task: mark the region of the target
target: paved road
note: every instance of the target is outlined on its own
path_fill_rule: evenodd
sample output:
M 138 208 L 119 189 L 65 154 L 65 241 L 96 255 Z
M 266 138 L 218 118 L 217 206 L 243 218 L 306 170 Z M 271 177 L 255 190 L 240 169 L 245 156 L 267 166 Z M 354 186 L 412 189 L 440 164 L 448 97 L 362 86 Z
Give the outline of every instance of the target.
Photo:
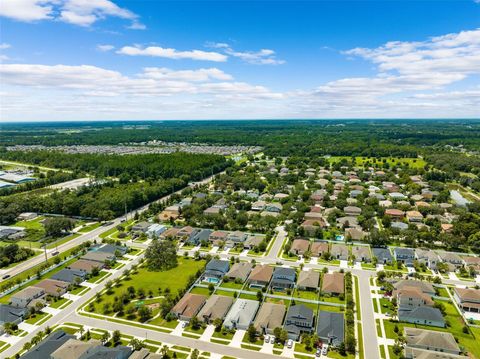
M 138 263 L 141 257 L 141 256 L 134 259 L 136 260 L 131 261 L 124 267 L 119 270 L 90 290 L 73 303 L 68 306 L 60 312 L 52 317 L 44 323 L 33 330 L 29 332 L 27 336 L 21 338 L 21 340 L 13 345 L 2 353 L 2 357 L 9 357 L 15 355 L 22 348 L 25 343 L 30 341 L 32 337 L 36 335 L 39 331 L 44 330 L 47 326 L 50 327 L 65 322 L 74 322 L 78 319 L 73 316 L 77 316 L 76 311 L 79 308 L 99 292 L 104 289 L 104 286 L 107 281 L 116 279 L 122 275 L 124 270 L 132 268 L 131 266 Z M 111 330 L 112 325 L 118 325 L 115 323 L 108 324 Z M 82 317 L 90 321 L 90 318 Z
M 279 253 L 282 247 L 283 242 L 286 237 L 288 233 L 285 231 L 285 227 L 284 226 L 280 226 L 276 228 L 278 234 L 277 235 L 274 239 L 274 243 L 272 245 L 269 252 L 266 257 L 269 258 L 275 258 L 281 253 Z
M 184 337 L 136 327 L 115 323 L 115 329 L 119 330 L 122 333 L 143 338 L 147 337 L 152 340 L 158 341 L 165 343 L 198 349 L 201 352 L 209 352 L 231 357 L 249 359 L 272 359 L 279 358 L 280 356 L 256 351 L 252 351 L 225 345 Z M 107 330 L 112 330 L 112 324 L 102 320 L 78 316 L 69 319 L 73 322 Z
M 47 249 L 47 257 L 51 258 L 53 252 L 59 251 L 61 253 L 77 246 L 82 243 L 96 239 L 102 233 L 116 226 L 121 223 L 125 216 L 114 219 L 111 225 L 106 226 L 102 226 L 88 233 L 82 235 L 63 244 L 58 246 L 58 248 Z M 8 275 L 12 277 L 45 261 L 45 255 L 42 254 L 21 263 L 5 271 L 0 271 L 1 276 Z M 190 183 L 188 187 L 196 187 L 194 186 L 205 184 L 211 181 L 216 175 L 208 177 L 201 181 Z M 141 207 L 128 213 L 127 216 L 132 217 L 136 211 L 140 213 L 148 209 L 150 204 Z M 166 200 L 174 194 L 179 194 L 184 190 L 183 189 L 163 197 L 153 202 L 153 203 Z M 4 280 L 0 280 L 1 283 Z M 220 174 L 225 172 L 221 172 Z
M 355 275 L 359 276 L 358 277 L 361 317 L 363 337 L 363 341 L 365 357 L 369 359 L 380 359 L 379 349 L 378 344 L 376 326 L 369 281 L 370 275 L 364 271 L 356 271 Z

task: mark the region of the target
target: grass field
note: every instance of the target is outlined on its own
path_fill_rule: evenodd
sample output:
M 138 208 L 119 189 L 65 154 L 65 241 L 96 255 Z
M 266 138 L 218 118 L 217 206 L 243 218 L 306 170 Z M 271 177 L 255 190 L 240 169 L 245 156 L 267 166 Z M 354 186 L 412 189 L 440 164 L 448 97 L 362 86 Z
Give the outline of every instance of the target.
M 100 303 L 94 302 L 95 312 L 103 315 L 103 307 L 106 302 L 113 304 L 114 297 L 119 296 L 126 291 L 128 287 L 132 286 L 137 290 L 142 288 L 148 296 L 151 291 L 155 297 L 161 288 L 162 292 L 168 287 L 172 296 L 176 296 L 180 289 L 184 289 L 188 282 L 189 277 L 193 275 L 204 267 L 204 261 L 196 261 L 192 259 L 188 259 L 180 256 L 178 260 L 179 263 L 177 267 L 167 271 L 159 272 L 150 271 L 144 267 L 140 267 L 135 274 L 133 274 L 127 279 L 121 281 L 119 286 L 113 286 L 111 295 L 104 293 L 101 297 Z M 162 301 L 159 297 L 158 301 Z

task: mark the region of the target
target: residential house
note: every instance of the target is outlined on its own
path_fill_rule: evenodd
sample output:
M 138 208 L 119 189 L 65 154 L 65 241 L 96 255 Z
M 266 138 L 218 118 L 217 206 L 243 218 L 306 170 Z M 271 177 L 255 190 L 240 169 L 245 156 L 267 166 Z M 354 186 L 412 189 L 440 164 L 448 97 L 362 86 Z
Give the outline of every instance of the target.
M 476 274 L 480 274 L 480 257 L 469 256 L 465 256 L 464 255 L 463 260 L 465 264 L 469 269 L 472 268 Z
M 146 233 L 151 225 L 152 225 L 152 223 L 146 222 L 140 222 L 133 225 L 131 230 L 134 232 L 137 232 Z
M 413 308 L 412 310 L 398 310 L 398 320 L 402 322 L 406 322 L 415 324 L 428 325 L 438 327 L 445 327 L 445 321 L 440 310 L 439 309 L 427 306 L 421 306 Z
M 265 207 L 264 211 L 272 213 L 279 213 L 281 212 L 283 208 L 282 204 L 275 202 L 273 203 L 269 203 L 265 205 Z
M 413 249 L 407 248 L 396 247 L 393 251 L 395 260 L 398 262 L 402 263 L 408 267 L 413 267 L 413 263 L 415 259 L 415 253 Z
M 345 237 L 352 239 L 350 240 L 358 241 L 363 240 L 366 236 L 366 234 L 361 228 L 357 227 L 354 227 L 350 228 L 346 228 L 345 231 Z
M 259 302 L 255 300 L 241 299 L 237 299 L 228 312 L 225 318 L 224 322 L 224 326 L 229 329 L 235 329 L 246 330 L 252 323 L 257 312 L 259 306 Z
M 228 234 L 227 232 L 223 231 L 218 231 L 218 230 L 210 233 L 209 240 L 211 242 L 215 245 L 217 245 L 217 246 L 222 244 L 226 241 Z
M 344 294 L 345 290 L 344 279 L 344 274 L 339 272 L 334 272 L 332 273 L 327 273 L 323 274 L 321 291 L 328 294 L 337 295 Z
M 390 217 L 394 219 L 401 219 L 403 218 L 405 214 L 404 211 L 402 211 L 398 209 L 388 209 L 386 210 L 385 211 L 385 215 Z
M 316 241 L 311 244 L 311 248 L 310 250 L 313 256 L 320 257 L 324 254 L 323 253 L 329 252 L 329 243 L 327 242 L 320 241 Z
M 263 334 L 273 334 L 274 329 L 278 327 L 282 327 L 283 320 L 285 316 L 286 310 L 285 305 L 281 304 L 274 303 L 264 302 L 261 307 L 257 315 L 253 325 L 257 331 Z
M 98 262 L 103 264 L 107 261 L 115 261 L 117 257 L 113 254 L 108 252 L 96 251 L 88 251 L 86 254 L 81 257 L 81 259 Z
M 146 234 L 149 238 L 159 238 L 163 232 L 164 233 L 167 229 L 167 227 L 163 225 L 156 223 L 154 224 L 152 224 L 147 231 Z
M 408 225 L 407 223 L 401 222 L 396 221 L 391 223 L 391 229 L 397 229 L 398 231 L 402 231 L 407 230 L 409 226 Z
M 406 348 L 411 348 L 420 349 L 442 353 L 457 354 L 462 353 L 454 337 L 451 333 L 447 332 L 434 331 L 408 327 L 404 327 L 404 335 L 406 346 Z
M 405 289 L 403 288 L 414 287 L 419 288 L 422 292 L 423 293 L 427 294 L 430 296 L 434 296 L 436 292 L 432 284 L 428 282 L 417 280 L 410 280 L 402 279 L 393 284 L 394 290 L 398 290 L 399 291 Z
M 207 265 L 206 264 L 206 269 L 203 275 L 203 280 L 212 283 L 217 283 L 226 275 L 229 270 L 229 261 L 216 259 L 211 259 Z
M 33 212 L 24 212 L 20 214 L 19 214 L 17 218 L 18 221 L 27 221 L 32 220 L 38 217 L 38 214 Z
M 196 231 L 194 235 L 192 235 L 189 239 L 188 238 L 186 243 L 194 245 L 198 245 L 204 243 L 208 243 L 212 230 L 208 229 L 202 229 L 197 231 Z
M 186 293 L 174 307 L 172 308 L 171 313 L 180 320 L 189 321 L 195 316 L 197 315 L 206 302 L 207 296 L 198 294 Z
M 371 258 L 370 247 L 368 246 L 361 246 L 355 245 L 353 246 L 352 247 L 352 256 L 354 256 L 356 262 L 362 262 L 367 263 L 371 262 L 372 256 Z
M 45 279 L 35 284 L 36 287 L 41 288 L 45 291 L 46 294 L 55 297 L 60 297 L 67 292 L 70 283 L 52 279 Z
M 309 249 L 310 245 L 310 241 L 306 239 L 298 238 L 293 240 L 290 250 L 291 255 L 304 255 Z
M 90 341 L 86 342 L 75 339 L 69 339 L 51 354 L 49 359 L 89 359 L 98 358 L 121 359 L 128 359 L 132 352 L 131 348 L 122 345 L 115 347 L 106 347 L 102 345 L 100 341 L 91 339 Z
M 71 264 L 67 267 L 68 269 L 77 270 L 90 274 L 94 268 L 101 269 L 104 265 L 105 264 L 94 261 L 79 259 Z
M 86 277 L 86 272 L 79 270 L 69 269 L 65 268 L 54 274 L 49 278 L 65 282 L 71 283 L 71 284 L 79 282 L 79 283 L 84 281 Z
M 313 270 L 309 270 L 307 271 L 301 271 L 297 282 L 297 288 L 300 290 L 312 290 L 314 291 L 318 289 L 319 282 L 320 278 L 320 273 L 317 271 Z
M 199 319 L 203 320 L 207 323 L 212 323 L 216 319 L 223 319 L 226 315 L 233 303 L 234 299 L 230 297 L 218 295 L 211 295 L 207 300 L 205 304 L 198 314 Z
M 442 261 L 446 263 L 447 263 L 448 266 L 450 271 L 455 271 L 461 267 L 465 266 L 463 260 L 458 254 L 451 252 L 436 251 Z
M 23 307 L 17 307 L 10 305 L 0 304 L 0 335 L 4 333 L 4 327 L 5 323 L 20 324 L 27 313 L 27 308 Z
M 311 333 L 313 329 L 314 321 L 314 314 L 312 309 L 302 304 L 298 305 L 294 305 L 289 307 L 286 317 L 285 322 L 284 329 L 287 331 L 289 339 L 295 340 L 299 340 L 301 333 Z
M 480 289 L 466 288 L 462 288 L 454 287 L 454 298 L 458 304 L 464 311 L 474 313 L 480 313 Z
M 318 337 L 323 343 L 331 345 L 337 347 L 344 341 L 344 332 L 345 328 L 344 319 L 344 315 L 343 313 L 320 310 L 318 314 L 317 325 L 316 332 Z
M 414 223 L 422 222 L 424 217 L 423 216 L 419 211 L 413 210 L 411 211 L 407 211 L 406 213 L 406 217 L 409 222 Z
M 392 261 L 392 257 L 391 253 L 389 249 L 385 247 L 372 247 L 373 256 L 377 258 L 377 263 L 385 265 L 390 264 Z
M 440 260 L 438 256 L 434 251 L 427 249 L 416 248 L 415 250 L 415 254 L 416 260 L 420 263 L 425 264 L 428 268 L 432 269 L 436 269 L 438 261 Z
M 24 354 L 22 355 L 22 359 L 29 359 L 50 358 L 52 353 L 54 352 L 70 339 L 75 339 L 75 336 L 66 333 L 62 330 L 57 330 L 52 332 L 49 336 L 36 345 Z
M 359 225 L 358 222 L 357 218 L 353 216 L 347 216 L 343 217 L 340 217 L 336 219 L 337 225 L 338 227 L 347 228 L 352 227 L 356 227 Z
M 232 242 L 236 245 L 244 242 L 247 238 L 247 234 L 243 232 L 239 231 L 228 233 L 227 240 Z
M 176 205 L 175 205 L 165 208 L 159 215 L 159 220 L 163 222 L 173 221 L 179 218 L 180 216 L 180 206 Z
M 243 283 L 248 277 L 251 271 L 253 266 L 251 263 L 247 262 L 241 262 L 239 263 L 235 263 L 226 275 L 229 279 L 242 281 L 241 282 Z
M 419 287 L 412 287 L 406 286 L 399 290 L 394 289 L 393 293 L 392 298 L 396 298 L 399 311 L 400 310 L 412 310 L 417 307 L 426 306 L 433 307 L 434 303 L 430 296 L 422 291 Z
M 304 220 L 300 226 L 303 228 L 305 234 L 309 236 L 315 236 L 320 229 L 326 228 L 326 224 L 323 218 L 321 219 L 310 219 Z
M 43 303 L 42 299 L 45 295 L 45 291 L 42 287 L 30 286 L 19 291 L 11 296 L 10 301 L 11 305 L 17 308 L 23 308 L 35 306 L 35 305 L 39 300 Z
M 196 229 L 190 226 L 185 226 L 178 230 L 175 237 L 179 240 L 185 242 L 187 242 L 189 239 L 194 237 L 199 230 L 200 229 Z
M 253 203 L 252 202 L 251 209 L 253 211 L 262 211 L 264 210 L 266 206 L 266 202 L 264 201 L 257 201 Z
M 112 255 L 117 256 L 117 255 L 121 256 L 125 255 L 128 251 L 128 248 L 125 244 L 124 246 L 108 244 L 103 244 L 97 248 L 97 251 L 102 252 L 109 253 Z
M 272 277 L 273 273 L 273 267 L 268 265 L 256 265 L 252 270 L 250 275 L 248 279 L 249 286 L 253 288 L 262 288 L 268 286 Z
M 354 206 L 345 206 L 343 210 L 347 217 L 348 216 L 358 216 L 360 215 L 362 211 L 361 208 Z
M 304 215 L 304 219 L 306 220 L 310 220 L 317 221 L 321 224 L 325 222 L 322 213 L 315 211 L 309 211 L 311 212 L 306 212 Z
M 252 250 L 253 249 L 256 247 L 257 247 L 264 241 L 265 237 L 256 235 L 250 235 L 252 236 L 248 236 L 243 245 L 244 249 Z
M 180 230 L 180 228 L 176 227 L 171 227 L 165 231 L 160 235 L 160 239 L 164 240 L 167 239 L 173 239 L 177 238 L 177 235 Z
M 273 272 L 273 278 L 272 276 L 271 286 L 273 289 L 280 290 L 291 289 L 295 286 L 296 276 L 296 272 L 293 268 L 285 267 L 276 267 Z
M 347 246 L 344 244 L 338 244 L 334 243 L 333 245 L 332 243 L 331 251 L 330 251 L 333 258 L 339 260 L 348 260 L 349 255 L 349 251 Z

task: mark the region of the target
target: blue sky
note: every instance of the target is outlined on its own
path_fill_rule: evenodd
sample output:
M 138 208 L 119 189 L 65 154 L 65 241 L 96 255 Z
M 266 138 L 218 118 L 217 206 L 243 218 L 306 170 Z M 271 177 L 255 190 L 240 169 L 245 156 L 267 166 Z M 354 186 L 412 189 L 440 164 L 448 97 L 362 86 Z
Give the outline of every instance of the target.
M 439 1 L 211 1 L 152 1 L 78 0 L 0 0 L 0 90 L 1 100 L 0 121 L 139 119 L 318 118 L 393 118 L 480 117 L 480 2 L 473 0 Z

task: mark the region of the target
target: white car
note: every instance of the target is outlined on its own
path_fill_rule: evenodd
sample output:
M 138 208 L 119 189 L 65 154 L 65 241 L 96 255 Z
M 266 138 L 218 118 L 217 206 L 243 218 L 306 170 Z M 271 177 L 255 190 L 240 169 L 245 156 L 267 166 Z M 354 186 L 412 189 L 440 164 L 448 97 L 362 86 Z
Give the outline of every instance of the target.
M 326 344 L 324 344 L 322 348 L 322 355 L 327 355 L 328 349 L 328 345 Z
M 270 341 L 271 344 L 274 344 L 275 342 L 275 337 L 273 336 L 271 336 Z
M 182 328 L 186 328 L 188 326 L 188 322 L 182 322 Z
M 270 336 L 268 335 L 266 335 L 264 339 L 265 344 L 266 343 L 269 343 L 270 339 Z
M 289 339 L 287 342 L 287 348 L 291 349 L 293 346 L 293 340 Z

